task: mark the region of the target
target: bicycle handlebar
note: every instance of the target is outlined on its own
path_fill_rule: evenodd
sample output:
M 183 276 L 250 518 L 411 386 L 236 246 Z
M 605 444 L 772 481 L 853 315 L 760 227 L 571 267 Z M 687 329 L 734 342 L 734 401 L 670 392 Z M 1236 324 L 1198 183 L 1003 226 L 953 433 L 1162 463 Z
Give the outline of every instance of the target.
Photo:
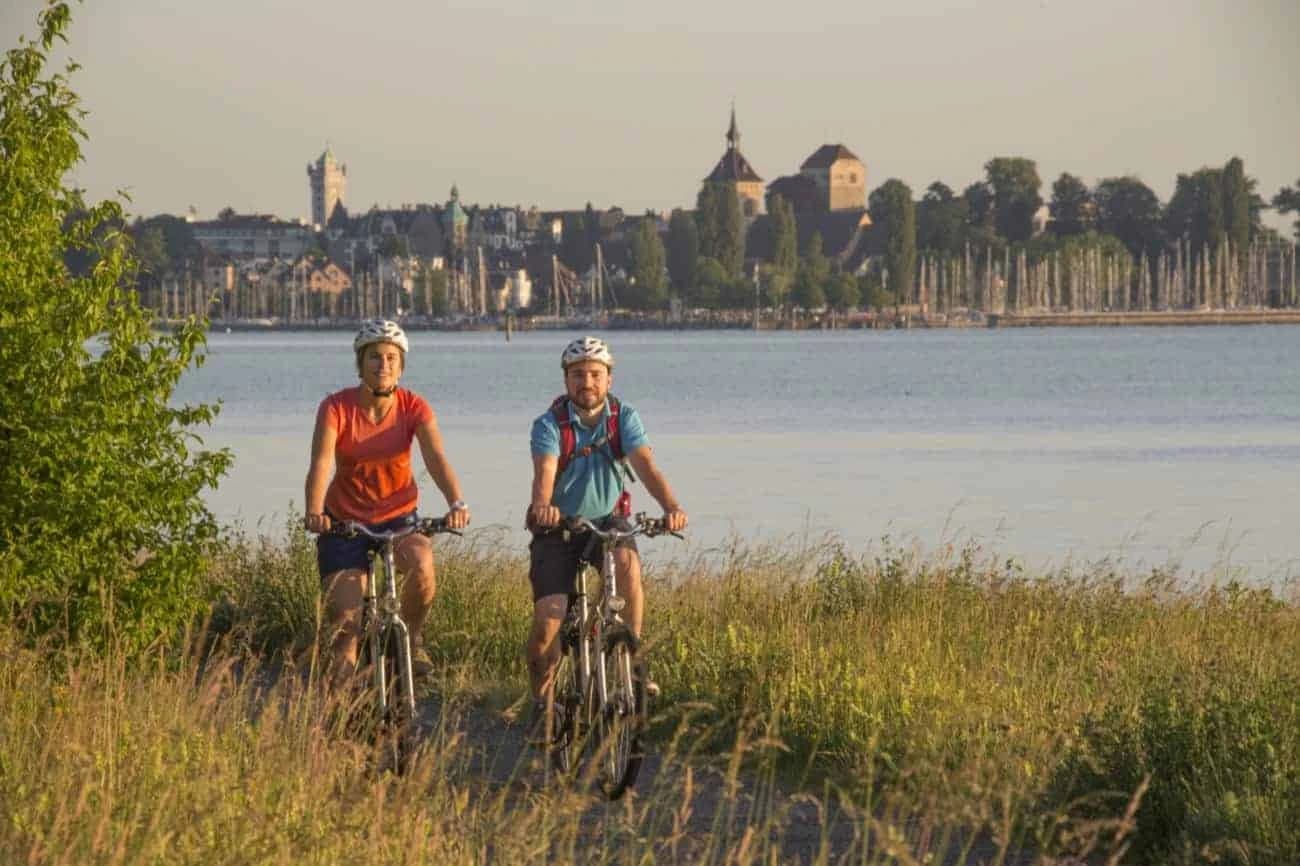
M 685 537 L 680 533 L 668 529 L 664 519 L 647 517 L 643 512 L 635 515 L 633 519 L 634 527 L 629 530 L 623 530 L 613 527 L 603 530 L 598 527 L 587 517 L 564 517 L 561 526 L 573 530 L 587 530 L 606 541 L 616 541 L 635 537 L 641 535 L 651 538 L 664 534 L 669 534 L 680 539 Z
M 458 535 L 464 534 L 459 530 L 448 526 L 445 517 L 427 517 L 418 520 L 397 529 L 377 532 L 372 530 L 364 524 L 356 521 L 339 521 L 334 523 L 326 533 L 351 538 L 363 535 L 377 541 L 395 541 L 418 532 L 427 536 L 443 533 Z

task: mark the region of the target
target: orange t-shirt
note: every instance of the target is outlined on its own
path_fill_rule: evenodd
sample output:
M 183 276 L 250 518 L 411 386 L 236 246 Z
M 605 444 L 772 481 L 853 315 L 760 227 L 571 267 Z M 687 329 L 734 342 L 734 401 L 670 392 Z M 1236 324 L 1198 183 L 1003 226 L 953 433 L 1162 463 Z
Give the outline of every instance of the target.
M 372 422 L 360 405 L 358 388 L 353 387 L 332 394 L 323 400 L 318 410 L 318 422 L 336 432 L 336 472 L 326 492 L 325 507 L 336 519 L 348 519 L 374 524 L 395 518 L 414 509 L 418 499 L 418 489 L 411 470 L 411 446 L 416 430 L 435 416 L 425 399 L 404 388 L 397 388 L 392 407 L 380 422 Z

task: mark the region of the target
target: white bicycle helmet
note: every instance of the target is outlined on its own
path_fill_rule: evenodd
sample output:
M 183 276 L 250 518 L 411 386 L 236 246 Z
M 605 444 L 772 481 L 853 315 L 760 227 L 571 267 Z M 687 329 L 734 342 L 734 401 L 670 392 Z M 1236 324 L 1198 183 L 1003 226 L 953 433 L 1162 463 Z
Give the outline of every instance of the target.
M 379 318 L 375 318 L 364 321 L 354 340 L 354 352 L 359 352 L 369 345 L 383 342 L 390 343 L 396 346 L 405 354 L 409 351 L 409 342 L 402 328 L 396 322 Z
M 562 354 L 561 363 L 562 369 L 580 361 L 596 361 L 602 363 L 612 370 L 614 363 L 614 358 L 605 342 L 595 336 L 584 336 L 569 343 L 565 348 Z

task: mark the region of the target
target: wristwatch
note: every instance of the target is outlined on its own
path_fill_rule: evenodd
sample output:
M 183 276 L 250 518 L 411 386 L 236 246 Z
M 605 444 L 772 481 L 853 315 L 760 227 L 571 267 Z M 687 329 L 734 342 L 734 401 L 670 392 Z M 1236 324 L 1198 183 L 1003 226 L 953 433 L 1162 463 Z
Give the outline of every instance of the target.
M 462 500 L 458 499 L 450 504 L 449 509 L 450 511 L 468 510 L 468 505 Z

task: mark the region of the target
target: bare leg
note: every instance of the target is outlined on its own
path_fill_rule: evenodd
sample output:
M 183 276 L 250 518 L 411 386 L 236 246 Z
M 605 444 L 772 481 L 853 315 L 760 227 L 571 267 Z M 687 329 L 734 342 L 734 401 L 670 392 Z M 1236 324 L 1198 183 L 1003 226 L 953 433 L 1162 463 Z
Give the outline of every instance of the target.
M 353 568 L 336 572 L 327 578 L 326 607 L 333 665 L 332 685 L 337 686 L 347 682 L 356 666 L 361 630 L 361 609 L 367 573 Z
M 617 586 L 619 594 L 626 599 L 625 619 L 633 635 L 639 638 L 641 633 L 643 613 L 643 597 L 641 567 L 638 553 L 626 548 L 615 548 L 615 562 Z
M 404 578 L 401 594 L 401 614 L 410 631 L 412 644 L 419 645 L 423 627 L 436 593 L 435 571 L 432 541 L 424 535 L 416 534 L 402 539 L 395 551 L 395 560 L 399 571 Z
M 548 699 L 553 690 L 553 675 L 560 656 L 558 635 L 567 607 L 567 596 L 560 594 L 552 594 L 535 601 L 532 629 L 527 644 L 527 653 L 532 693 L 534 700 Z

